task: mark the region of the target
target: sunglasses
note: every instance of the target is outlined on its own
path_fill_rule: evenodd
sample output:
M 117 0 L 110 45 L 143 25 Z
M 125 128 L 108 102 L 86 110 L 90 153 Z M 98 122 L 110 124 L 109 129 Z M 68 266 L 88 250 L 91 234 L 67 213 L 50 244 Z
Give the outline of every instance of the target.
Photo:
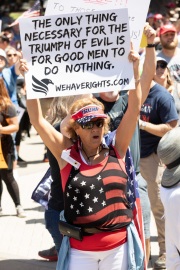
M 15 54 L 9 54 L 6 56 L 10 57 L 14 56 L 15 58 L 17 56 L 16 52 Z
M 157 64 L 156 69 L 160 68 L 163 69 L 167 68 L 167 63 L 163 62 L 161 62 Z
M 100 119 L 95 121 L 90 121 L 86 123 L 82 124 L 79 125 L 83 128 L 81 129 L 91 129 L 95 126 L 93 125 L 96 125 L 96 127 L 100 128 L 104 126 L 104 119 Z

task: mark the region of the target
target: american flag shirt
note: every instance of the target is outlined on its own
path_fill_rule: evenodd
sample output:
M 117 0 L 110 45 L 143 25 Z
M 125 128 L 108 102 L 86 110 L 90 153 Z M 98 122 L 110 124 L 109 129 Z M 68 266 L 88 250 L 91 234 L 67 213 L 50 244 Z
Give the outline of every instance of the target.
M 102 230 L 113 231 L 127 226 L 132 220 L 133 216 L 131 207 L 127 199 L 127 182 L 128 178 L 126 172 L 124 162 L 120 159 L 118 159 L 113 146 L 110 146 L 109 152 L 109 156 L 105 158 L 104 162 L 102 166 L 96 165 L 89 166 L 83 163 L 77 171 L 72 165 L 71 171 L 66 183 L 64 191 L 64 197 L 65 209 L 64 214 L 67 222 L 78 226 L 90 228 L 95 227 L 99 228 Z M 73 152 L 75 152 L 76 161 L 78 155 L 80 159 L 79 153 L 77 156 L 78 149 L 74 145 L 71 150 L 71 156 L 73 156 Z M 83 175 L 81 171 L 88 169 L 90 172 L 88 176 Z M 97 166 L 99 166 L 99 171 L 93 174 L 93 172 Z M 62 180 L 64 180 L 62 174 Z

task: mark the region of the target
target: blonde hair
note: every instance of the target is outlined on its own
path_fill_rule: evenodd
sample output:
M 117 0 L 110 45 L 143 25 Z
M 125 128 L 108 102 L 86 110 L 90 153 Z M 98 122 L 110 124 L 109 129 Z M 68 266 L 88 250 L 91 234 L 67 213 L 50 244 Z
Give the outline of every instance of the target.
M 168 70 L 167 75 L 167 83 L 166 88 L 168 91 L 168 92 L 172 93 L 173 91 L 174 84 L 171 76 L 169 68 L 167 66 L 167 72 Z
M 81 99 L 85 96 L 92 96 L 90 95 L 76 95 L 72 96 L 58 97 L 53 98 L 53 99 L 48 110 L 47 117 L 46 115 L 46 120 L 52 124 L 50 125 L 54 125 L 59 122 L 60 122 L 66 117 L 69 112 L 70 107 L 76 100 L 80 100 Z
M 5 50 L 5 51 L 7 55 L 9 51 L 12 50 L 16 53 L 17 53 L 17 50 L 13 47 L 9 45 Z
M 102 108 L 103 112 L 104 110 L 104 105 L 99 101 L 95 98 L 93 97 L 91 98 L 83 98 L 76 101 L 71 106 L 69 111 L 71 115 L 78 111 L 82 108 L 88 105 L 90 105 L 94 104 Z M 71 119 L 70 118 L 69 125 L 66 130 L 72 139 L 75 140 L 77 139 L 77 135 L 75 131 L 78 126 L 79 126 L 77 122 L 75 120 Z M 109 130 L 109 118 L 108 116 L 105 120 L 104 118 L 105 123 L 104 124 L 104 134 L 106 134 Z

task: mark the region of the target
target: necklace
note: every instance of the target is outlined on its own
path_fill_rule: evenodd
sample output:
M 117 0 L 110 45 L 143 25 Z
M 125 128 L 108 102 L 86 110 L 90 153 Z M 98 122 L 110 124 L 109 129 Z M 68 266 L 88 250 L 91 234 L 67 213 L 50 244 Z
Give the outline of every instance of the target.
M 100 154 L 103 149 L 102 145 L 101 144 L 98 148 L 98 152 L 96 154 L 89 156 L 88 156 L 82 146 L 82 149 L 88 161 L 88 164 L 91 165 L 91 163 L 90 158 L 95 157 L 95 156 Z

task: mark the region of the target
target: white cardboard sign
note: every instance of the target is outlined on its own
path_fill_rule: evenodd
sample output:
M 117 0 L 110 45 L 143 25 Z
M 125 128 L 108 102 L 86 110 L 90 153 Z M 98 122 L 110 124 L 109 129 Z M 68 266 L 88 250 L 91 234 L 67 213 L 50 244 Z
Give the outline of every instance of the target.
M 115 10 L 101 11 L 86 13 L 70 14 L 21 19 L 20 22 L 20 29 L 23 57 L 28 61 L 29 70 L 25 76 L 27 88 L 27 99 L 85 94 L 108 91 L 134 89 L 133 65 L 128 61 L 128 56 L 130 49 L 130 39 L 128 13 L 127 8 Z
M 107 10 L 123 8 L 128 8 L 129 19 L 130 27 L 130 36 L 135 50 L 138 51 L 140 44 L 144 26 L 149 7 L 150 0 L 48 0 L 46 8 L 46 15 L 61 14 L 72 13 L 93 12 L 97 10 Z
M 16 110 L 18 118 L 18 122 L 20 123 L 22 117 L 25 111 L 26 110 L 18 105 L 16 105 Z

